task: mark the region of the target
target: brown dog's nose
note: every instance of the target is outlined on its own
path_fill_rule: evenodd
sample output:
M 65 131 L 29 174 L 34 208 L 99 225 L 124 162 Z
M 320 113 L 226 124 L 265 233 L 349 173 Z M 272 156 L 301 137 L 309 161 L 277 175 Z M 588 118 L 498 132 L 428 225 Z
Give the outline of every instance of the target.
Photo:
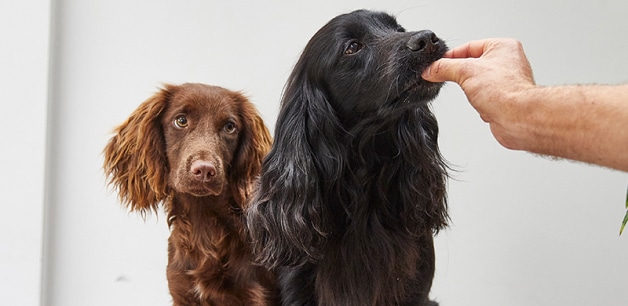
M 429 30 L 424 30 L 418 32 L 411 36 L 406 45 L 408 49 L 414 52 L 418 52 L 433 53 L 438 49 L 437 45 L 440 43 L 440 39 L 433 32 Z
M 215 165 L 211 162 L 201 160 L 197 160 L 192 163 L 191 167 L 191 171 L 196 180 L 203 182 L 208 181 L 214 176 L 216 175 L 216 169 Z

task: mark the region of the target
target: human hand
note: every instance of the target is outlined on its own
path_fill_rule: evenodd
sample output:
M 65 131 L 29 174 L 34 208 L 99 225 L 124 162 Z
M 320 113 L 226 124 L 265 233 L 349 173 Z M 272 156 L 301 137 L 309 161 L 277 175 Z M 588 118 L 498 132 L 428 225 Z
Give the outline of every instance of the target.
M 459 84 L 465 93 L 469 101 L 485 122 L 489 123 L 491 131 L 498 142 L 506 148 L 571 159 L 604 166 L 628 172 L 628 128 L 628 84 L 618 85 L 583 85 L 537 86 L 534 81 L 531 68 L 520 42 L 513 39 L 486 39 L 477 41 L 472 41 L 448 51 L 443 58 L 435 62 L 422 73 L 423 79 L 433 82 L 453 81 Z
M 511 129 L 526 109 L 516 97 L 528 90 L 536 87 L 533 77 L 532 70 L 520 42 L 514 39 L 486 39 L 484 40 L 472 41 L 448 51 L 443 58 L 435 62 L 423 72 L 422 76 L 426 81 L 437 82 L 452 81 L 458 83 L 466 94 L 468 100 L 478 112 L 483 120 L 489 123 L 492 131 L 497 140 L 506 147 L 514 147 L 518 145 L 510 143 L 518 138 L 518 131 Z

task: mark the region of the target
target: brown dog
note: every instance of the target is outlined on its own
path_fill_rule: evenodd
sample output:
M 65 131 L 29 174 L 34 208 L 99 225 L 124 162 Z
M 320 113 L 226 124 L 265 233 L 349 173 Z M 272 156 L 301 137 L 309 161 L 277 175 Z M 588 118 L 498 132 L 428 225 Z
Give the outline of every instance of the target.
M 260 171 L 262 160 L 271 146 L 271 136 L 253 105 L 242 94 L 218 87 L 200 84 L 184 84 L 179 86 L 169 85 L 141 104 L 122 125 L 118 127 L 105 149 L 104 170 L 111 184 L 117 189 L 121 202 L 131 210 L 145 215 L 153 211 L 162 203 L 167 214 L 171 233 L 169 240 L 169 259 L 167 273 L 170 291 L 175 305 L 274 305 L 275 292 L 273 277 L 267 270 L 252 264 L 252 256 L 246 237 L 242 218 L 243 206 L 251 190 L 252 183 Z

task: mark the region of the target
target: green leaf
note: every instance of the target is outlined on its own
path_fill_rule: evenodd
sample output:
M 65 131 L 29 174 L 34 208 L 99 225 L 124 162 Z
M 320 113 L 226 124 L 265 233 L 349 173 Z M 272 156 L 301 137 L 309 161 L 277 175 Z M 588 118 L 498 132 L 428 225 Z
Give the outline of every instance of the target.
M 623 220 L 622 223 L 620 230 L 620 237 L 625 227 L 628 222 L 628 211 L 627 211 Z
M 628 186 L 627 188 L 626 204 L 626 208 L 627 210 L 626 215 L 625 215 L 623 220 L 622 223 L 620 230 L 620 237 L 625 227 L 628 222 Z

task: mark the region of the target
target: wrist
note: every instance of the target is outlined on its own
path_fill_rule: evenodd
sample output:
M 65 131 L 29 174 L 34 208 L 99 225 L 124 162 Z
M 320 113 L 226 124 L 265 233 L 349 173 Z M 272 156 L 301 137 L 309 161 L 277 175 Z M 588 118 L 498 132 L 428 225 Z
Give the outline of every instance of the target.
M 527 88 L 507 91 L 506 96 L 501 97 L 500 103 L 504 106 L 489 121 L 491 130 L 495 137 L 502 146 L 512 150 L 516 150 L 535 151 L 540 133 L 539 126 L 547 116 L 543 110 L 542 99 L 536 98 L 543 95 L 544 88 L 533 85 Z
M 573 102 L 583 99 L 581 98 L 578 90 L 566 90 L 562 87 L 554 87 L 536 86 L 527 90 L 518 92 L 515 96 L 514 100 L 520 109 L 520 113 L 514 121 L 517 126 L 517 135 L 519 140 L 513 149 L 519 150 L 523 150 L 538 154 L 558 156 L 564 156 L 565 153 L 559 151 L 566 149 L 563 144 L 566 131 L 572 131 L 578 128 L 580 112 L 575 106 Z

